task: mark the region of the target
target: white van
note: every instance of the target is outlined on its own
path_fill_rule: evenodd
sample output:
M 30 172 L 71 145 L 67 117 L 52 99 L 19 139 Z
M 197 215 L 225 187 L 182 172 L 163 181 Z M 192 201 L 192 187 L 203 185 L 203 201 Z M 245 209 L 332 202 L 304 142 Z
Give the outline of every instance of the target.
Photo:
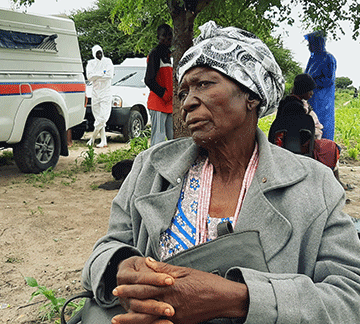
M 20 170 L 27 173 L 38 173 L 56 165 L 60 155 L 67 156 L 68 152 L 66 136 L 66 130 L 83 122 L 85 113 L 85 83 L 81 58 L 75 26 L 72 20 L 65 18 L 35 15 L 0 9 L 0 147 L 12 147 L 15 161 Z

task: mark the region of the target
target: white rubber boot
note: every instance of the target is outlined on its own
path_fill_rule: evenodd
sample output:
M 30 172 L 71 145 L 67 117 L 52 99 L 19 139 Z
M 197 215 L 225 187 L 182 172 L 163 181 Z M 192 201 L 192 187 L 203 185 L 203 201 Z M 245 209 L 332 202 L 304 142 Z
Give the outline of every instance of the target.
M 99 148 L 106 147 L 107 147 L 107 142 L 105 130 L 105 127 L 104 127 L 100 129 L 101 142 L 97 145 L 95 146 Z
M 88 142 L 87 143 L 88 146 L 93 146 L 95 143 L 96 138 L 99 132 L 100 132 L 100 128 L 95 128 L 93 132 L 92 136 Z

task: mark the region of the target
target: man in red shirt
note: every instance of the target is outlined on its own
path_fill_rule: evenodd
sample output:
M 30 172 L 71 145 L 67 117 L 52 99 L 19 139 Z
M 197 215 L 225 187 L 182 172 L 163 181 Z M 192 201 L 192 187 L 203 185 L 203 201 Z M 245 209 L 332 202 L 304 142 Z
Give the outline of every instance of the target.
M 147 103 L 151 119 L 151 146 L 152 146 L 163 141 L 173 139 L 173 123 L 172 114 L 173 110 L 172 106 L 173 90 L 173 85 L 172 76 L 173 72 L 172 63 L 170 57 L 171 54 L 170 49 L 173 34 L 170 26 L 166 24 L 162 24 L 157 29 L 158 44 L 149 54 L 147 62 L 147 68 L 145 78 L 145 82 L 150 90 L 149 98 Z

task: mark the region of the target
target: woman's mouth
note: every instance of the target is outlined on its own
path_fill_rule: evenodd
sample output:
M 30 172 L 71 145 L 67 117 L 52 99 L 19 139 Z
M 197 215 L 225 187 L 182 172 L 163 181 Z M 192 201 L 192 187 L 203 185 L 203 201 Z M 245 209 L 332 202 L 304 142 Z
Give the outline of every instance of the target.
M 209 122 L 208 120 L 196 119 L 191 119 L 186 122 L 187 126 L 190 131 L 203 126 Z

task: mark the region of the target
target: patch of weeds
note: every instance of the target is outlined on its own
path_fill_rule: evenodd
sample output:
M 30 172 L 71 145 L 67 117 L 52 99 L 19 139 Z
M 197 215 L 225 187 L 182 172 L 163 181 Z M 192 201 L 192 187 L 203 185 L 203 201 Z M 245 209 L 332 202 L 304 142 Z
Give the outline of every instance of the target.
M 28 174 L 27 173 L 25 182 L 33 185 L 36 186 L 43 187 L 45 183 L 46 184 L 52 183 L 55 177 L 59 175 L 59 174 L 53 171 L 52 167 L 50 167 L 50 168 L 38 174 Z
M 97 190 L 99 186 L 96 184 L 91 184 L 90 187 L 92 190 Z
M 25 282 L 31 287 L 38 289 L 32 293 L 29 302 L 35 297 L 41 295 L 47 298 L 50 302 L 40 307 L 40 316 L 42 321 L 46 319 L 49 321 L 60 316 L 62 308 L 66 300 L 65 298 L 61 297 L 56 297 L 54 291 L 45 287 L 46 286 L 40 286 L 34 278 L 30 277 L 25 277 Z M 71 302 L 67 305 L 74 308 L 73 313 L 78 311 L 84 306 L 85 300 L 84 298 L 77 303 L 75 302 Z
M 41 215 L 44 215 L 44 211 L 42 207 L 41 206 L 37 206 L 37 209 L 35 210 L 29 209 L 30 216 L 33 216 L 38 213 Z
M 356 148 L 350 148 L 348 151 L 349 156 L 355 160 L 358 160 L 359 150 Z
M 84 169 L 85 173 L 94 169 L 96 164 L 96 154 L 94 148 L 94 147 L 89 145 L 87 151 L 83 151 L 80 155 L 80 156 L 82 159 L 81 164 L 80 164 Z M 77 159 L 75 160 L 76 164 L 78 162 Z
M 13 151 L 4 151 L 0 156 L 0 166 L 11 165 L 14 163 Z
M 130 149 L 124 150 L 126 149 L 118 149 L 118 150 L 107 152 L 109 153 L 100 153 L 97 158 L 97 162 L 105 165 L 105 170 L 109 172 L 110 172 L 113 165 L 122 160 L 127 159 L 134 159 L 135 155 L 133 153 Z
M 65 180 L 61 181 L 61 185 L 62 184 L 65 186 L 69 186 L 74 183 L 76 182 L 77 178 L 76 173 L 77 173 L 81 170 L 76 166 L 69 170 L 65 170 L 60 172 L 60 176 L 68 180 Z
M 6 261 L 4 262 L 7 263 L 19 263 L 23 262 L 23 259 L 22 258 L 12 257 L 7 257 Z
M 134 138 L 129 141 L 130 149 L 120 149 L 106 153 L 100 153 L 97 158 L 97 162 L 105 165 L 105 170 L 110 172 L 113 166 L 118 162 L 127 159 L 134 159 L 140 152 L 145 150 L 149 148 L 149 144 L 150 130 L 146 129 L 147 130 L 143 131 L 140 137 Z
M 143 131 L 140 137 L 134 138 L 130 140 L 130 150 L 136 155 L 145 150 L 149 148 L 149 135 L 148 137 L 146 130 L 144 133 Z

